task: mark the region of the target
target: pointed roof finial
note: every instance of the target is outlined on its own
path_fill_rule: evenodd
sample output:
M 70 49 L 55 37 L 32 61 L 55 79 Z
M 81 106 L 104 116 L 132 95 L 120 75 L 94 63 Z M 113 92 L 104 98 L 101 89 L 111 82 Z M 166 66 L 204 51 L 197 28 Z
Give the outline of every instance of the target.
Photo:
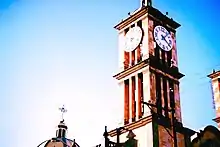
M 62 115 L 62 121 L 64 121 L 64 117 L 63 116 L 65 112 L 66 114 L 67 110 L 67 108 L 66 110 L 63 104 L 63 107 L 58 109 L 61 111 Z
M 213 69 L 213 73 L 215 73 L 215 69 Z
M 148 6 L 150 6 L 151 8 L 152 4 L 152 0 L 141 0 L 141 7 Z

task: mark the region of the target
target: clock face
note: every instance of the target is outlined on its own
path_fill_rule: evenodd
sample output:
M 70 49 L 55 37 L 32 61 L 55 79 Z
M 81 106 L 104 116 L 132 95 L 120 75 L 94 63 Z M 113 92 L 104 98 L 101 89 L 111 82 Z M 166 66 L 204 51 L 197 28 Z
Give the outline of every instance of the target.
M 154 29 L 154 37 L 156 42 L 160 47 L 162 49 L 165 51 L 170 51 L 172 49 L 173 45 L 173 40 L 169 32 L 162 26 L 156 26 Z
M 137 48 L 137 47 L 140 43 L 142 38 L 142 29 L 140 27 L 136 26 L 132 28 L 127 32 L 127 33 L 125 37 L 125 45 L 124 49 L 126 52 L 130 52 Z

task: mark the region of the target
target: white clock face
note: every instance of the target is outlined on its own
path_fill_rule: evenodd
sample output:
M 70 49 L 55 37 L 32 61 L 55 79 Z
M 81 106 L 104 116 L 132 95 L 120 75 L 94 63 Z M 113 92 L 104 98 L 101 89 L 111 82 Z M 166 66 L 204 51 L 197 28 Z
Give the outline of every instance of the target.
M 154 37 L 156 42 L 159 46 L 162 49 L 166 51 L 170 51 L 172 49 L 173 45 L 173 40 L 169 32 L 162 26 L 156 26 L 154 29 Z
M 137 48 L 137 47 L 140 43 L 142 38 L 142 31 L 140 27 L 136 26 L 136 27 L 131 28 L 127 33 L 125 37 L 125 45 L 124 49 L 126 52 L 130 52 Z

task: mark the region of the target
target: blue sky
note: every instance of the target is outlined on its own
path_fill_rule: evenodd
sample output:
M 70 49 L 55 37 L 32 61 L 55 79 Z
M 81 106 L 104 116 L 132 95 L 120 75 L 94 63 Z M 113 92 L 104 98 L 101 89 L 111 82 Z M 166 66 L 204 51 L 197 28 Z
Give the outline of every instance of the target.
M 1 119 L 0 132 L 0 136 L 2 140 L 8 140 L 13 137 L 12 141 L 4 141 L 2 146 L 15 147 L 36 146 L 42 141 L 55 135 L 56 126 L 60 118 L 58 108 L 65 104 L 69 112 L 64 116 L 69 127 L 69 138 L 75 138 L 81 146 L 85 146 L 89 147 L 98 144 L 102 141 L 102 135 L 105 124 L 112 128 L 117 126 L 122 122 L 123 98 L 119 97 L 117 81 L 111 78 L 118 68 L 117 32 L 112 27 L 126 16 L 129 11 L 132 11 L 139 7 L 139 0 L 114 0 L 108 1 L 95 0 L 0 0 L 0 97 L 1 101 L 0 106 L 0 115 Z M 220 43 L 219 38 L 220 30 L 216 27 L 220 25 L 217 0 L 201 0 L 198 2 L 189 0 L 181 1 L 171 0 L 167 1 L 163 0 L 153 0 L 154 6 L 158 8 L 163 12 L 168 11 L 170 16 L 177 21 L 182 24 L 177 33 L 178 58 L 180 71 L 186 75 L 181 81 L 181 101 L 183 121 L 185 125 L 194 129 L 198 129 L 208 124 L 214 124 L 211 119 L 216 116 L 212 107 L 212 98 L 209 80 L 206 75 L 210 73 L 213 68 L 220 69 L 220 52 L 219 47 Z

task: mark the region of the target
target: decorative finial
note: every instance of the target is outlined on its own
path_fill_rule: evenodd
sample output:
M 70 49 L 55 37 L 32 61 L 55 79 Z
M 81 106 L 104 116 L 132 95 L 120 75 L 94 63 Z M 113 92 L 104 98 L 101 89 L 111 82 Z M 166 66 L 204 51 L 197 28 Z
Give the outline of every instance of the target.
M 213 69 L 213 73 L 215 73 L 215 69 Z
M 63 107 L 58 109 L 61 111 L 62 115 L 62 121 L 64 121 L 63 115 L 65 115 L 63 114 L 67 112 L 67 108 L 66 110 L 63 104 Z
M 141 0 L 141 7 L 148 6 L 152 7 L 152 0 Z
M 147 0 L 147 6 L 152 6 L 152 0 Z

